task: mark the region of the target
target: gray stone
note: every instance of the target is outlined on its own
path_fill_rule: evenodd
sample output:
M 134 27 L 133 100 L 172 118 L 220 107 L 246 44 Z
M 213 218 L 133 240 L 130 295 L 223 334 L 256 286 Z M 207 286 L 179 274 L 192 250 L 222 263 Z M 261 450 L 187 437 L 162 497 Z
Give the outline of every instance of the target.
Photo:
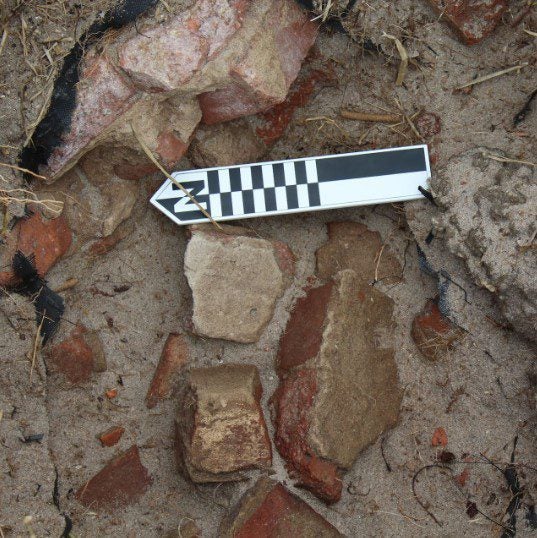
M 491 154 L 505 157 L 501 151 L 484 148 L 477 148 L 451 159 L 446 166 L 433 176 L 431 183 L 436 200 L 443 210 L 434 221 L 436 233 L 444 236 L 449 249 L 457 256 L 462 258 L 477 284 L 495 294 L 505 317 L 518 332 L 533 340 L 537 339 L 537 251 L 534 243 L 537 230 L 537 185 L 535 168 L 521 163 L 503 163 L 485 156 Z

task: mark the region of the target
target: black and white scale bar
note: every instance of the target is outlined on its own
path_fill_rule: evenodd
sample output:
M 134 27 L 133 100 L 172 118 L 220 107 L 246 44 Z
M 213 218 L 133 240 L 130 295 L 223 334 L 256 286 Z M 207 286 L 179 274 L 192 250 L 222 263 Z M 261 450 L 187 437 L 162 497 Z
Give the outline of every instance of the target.
M 430 169 L 427 145 L 414 146 L 308 158 L 177 172 L 172 174 L 210 214 L 214 220 L 219 221 L 384 203 L 388 203 L 423 198 L 418 187 L 428 188 L 427 181 L 430 177 Z M 178 224 L 189 224 L 209 221 L 171 180 L 167 180 L 151 198 L 151 203 Z

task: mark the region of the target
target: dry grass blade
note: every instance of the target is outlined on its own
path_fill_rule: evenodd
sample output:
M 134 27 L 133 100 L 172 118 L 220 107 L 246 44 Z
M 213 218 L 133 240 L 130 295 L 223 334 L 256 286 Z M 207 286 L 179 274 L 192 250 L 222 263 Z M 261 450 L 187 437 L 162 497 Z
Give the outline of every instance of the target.
M 32 376 L 36 361 L 38 351 L 41 345 L 42 338 L 41 335 L 41 330 L 45 319 L 45 315 L 43 313 L 42 318 L 37 330 L 33 345 L 31 361 L 31 366 L 29 380 L 32 381 Z
M 537 37 L 537 32 L 532 31 L 527 29 L 524 29 L 524 32 L 533 37 Z
M 38 199 L 34 192 L 24 189 L 10 189 L 6 190 L 0 188 L 0 203 L 6 206 L 11 203 L 19 203 L 28 204 L 30 203 L 44 208 L 55 216 L 59 216 L 63 210 L 64 202 L 59 200 L 47 199 Z
M 479 77 L 465 84 L 458 86 L 454 89 L 460 90 L 489 80 L 498 77 L 516 70 L 520 70 L 528 65 L 528 62 L 524 62 L 519 65 L 510 67 L 490 74 Z
M 7 163 L 0 162 L 0 166 L 16 170 L 24 173 L 29 174 L 34 177 L 45 180 L 47 179 L 46 176 L 43 176 L 35 173 L 25 168 L 20 167 L 16 165 L 12 165 Z
M 130 126 L 136 138 L 143 150 L 151 161 L 155 164 L 162 173 L 179 188 L 202 213 L 205 217 L 206 216 L 215 227 L 222 230 L 221 226 L 213 219 L 209 213 L 205 210 L 188 190 L 162 167 L 140 136 L 134 127 L 131 122 Z
M 537 164 L 530 161 L 519 160 L 492 154 L 486 152 L 482 152 L 483 157 L 500 162 L 507 163 L 512 163 L 521 164 L 533 167 L 537 167 Z
M 396 86 L 400 86 L 403 84 L 404 78 L 407 72 L 409 59 L 408 54 L 405 48 L 399 39 L 394 36 L 389 34 L 383 33 L 383 37 L 391 39 L 394 41 L 401 59 L 401 60 L 396 81 Z
M 8 36 L 8 32 L 7 28 L 4 28 L 1 41 L 0 42 L 0 57 L 2 53 Z
M 327 0 L 326 4 L 322 3 L 321 8 L 322 12 L 316 17 L 311 20 L 314 21 L 321 19 L 322 22 L 325 22 L 328 18 L 330 14 L 330 11 L 333 5 L 333 0 Z
M 387 123 L 397 123 L 401 121 L 401 116 L 397 114 L 388 114 L 366 113 L 358 112 L 344 109 L 340 111 L 340 115 L 344 118 L 353 120 L 370 122 Z

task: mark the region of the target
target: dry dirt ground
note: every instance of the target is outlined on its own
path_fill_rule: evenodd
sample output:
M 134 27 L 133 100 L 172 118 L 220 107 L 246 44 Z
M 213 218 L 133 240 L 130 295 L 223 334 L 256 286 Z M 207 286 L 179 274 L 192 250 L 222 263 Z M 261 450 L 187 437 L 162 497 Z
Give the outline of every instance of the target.
M 183 272 L 185 232 L 148 205 L 148 197 L 163 180 L 156 175 L 142 180 L 137 204 L 130 219 L 135 230 L 109 254 L 93 259 L 77 254 L 61 261 L 47 276 L 52 288 L 75 276 L 80 284 L 64 294 L 67 305 L 64 325 L 79 320 L 100 332 L 108 359 L 108 370 L 84 388 L 68 388 L 47 377 L 40 355 L 33 369 L 28 358 L 37 333 L 31 308 L 22 297 L 0 298 L 0 536 L 61 536 L 65 526 L 64 513 L 74 521 L 71 536 L 160 536 L 191 517 L 207 536 L 217 536 L 218 523 L 250 483 L 193 486 L 176 471 L 172 447 L 175 400 L 168 400 L 149 412 L 143 401 L 167 334 L 184 330 L 188 318 L 190 294 Z M 394 345 L 404 399 L 399 424 L 361 455 L 345 478 L 343 499 L 329 508 L 305 491 L 295 491 L 347 536 L 499 536 L 512 495 L 500 470 L 510 461 L 516 437 L 515 461 L 524 500 L 517 514 L 517 537 L 533 535 L 528 514 L 537 501 L 536 389 L 535 348 L 515 333 L 503 328 L 491 293 L 475 285 L 462 264 L 449 253 L 441 239 L 435 238 L 427 250 L 435 269 L 444 268 L 456 282 L 446 290 L 453 320 L 467 332 L 461 343 L 444 360 L 432 364 L 421 357 L 410 336 L 411 320 L 437 292 L 437 280 L 420 269 L 414 233 L 422 242 L 437 210 L 424 200 L 398 207 L 381 206 L 243 221 L 261 235 L 287 242 L 297 257 L 296 279 L 277 305 L 275 316 L 257 344 L 245 345 L 191 338 L 193 366 L 245 361 L 258 365 L 264 389 L 264 406 L 278 384 L 273 365 L 278 340 L 288 318 L 291 305 L 314 270 L 314 253 L 327 239 L 325 222 L 352 219 L 379 231 L 405 269 L 403 282 L 383 289 L 394 299 L 397 328 Z M 434 157 L 433 172 L 452 156 L 479 145 L 501 150 L 513 158 L 536 162 L 537 110 L 514 130 L 511 121 L 535 87 L 536 39 L 523 29 L 537 30 L 537 15 L 531 13 L 514 29 L 508 24 L 527 2 L 515 1 L 494 36 L 471 48 L 462 45 L 422 0 L 372 1 L 362 4 L 363 13 L 356 23 L 357 33 L 383 44 L 387 54 L 369 53 L 345 35 L 324 30 L 318 39 L 315 50 L 333 65 L 338 83 L 320 90 L 306 106 L 298 110 L 287 133 L 266 156 L 267 160 L 410 144 L 418 141 L 410 128 L 341 120 L 340 107 L 354 107 L 363 111 L 398 111 L 400 106 L 410 115 L 422 109 L 440 116 L 442 132 L 426 139 Z M 5 10 L 12 15 L 0 57 L 0 161 L 12 163 L 45 108 L 57 65 L 78 34 L 111 2 L 10 1 Z M 98 515 L 80 506 L 71 494 L 112 457 L 135 443 L 140 447 L 142 461 L 154 478 L 153 486 L 138 504 L 112 516 Z M 431 448 L 431 435 L 440 425 L 448 432 L 448 448 L 457 458 L 450 471 L 433 466 L 421 472 L 413 492 L 413 475 L 423 467 L 434 463 L 439 449 Z M 407 73 L 403 87 L 396 88 L 397 54 L 383 32 L 401 37 L 416 60 Z M 529 66 L 476 86 L 471 93 L 453 92 L 455 86 L 522 61 Z M 95 435 L 117 423 L 127 430 L 118 446 L 102 449 Z M 274 449 L 274 476 L 290 484 L 281 460 Z M 470 474 L 465 486 L 459 488 L 451 477 L 467 468 Z M 120 394 L 113 405 L 102 398 L 104 391 L 115 386 Z M 483 512 L 471 519 L 466 513 L 468 498 Z M 43 432 L 42 443 L 22 443 L 21 437 Z M 131 285 L 126 292 L 114 295 L 112 286 Z M 10 169 L 1 169 L 3 177 L 11 180 Z M 97 288 L 112 297 L 95 294 Z M 180 168 L 190 167 L 186 158 Z

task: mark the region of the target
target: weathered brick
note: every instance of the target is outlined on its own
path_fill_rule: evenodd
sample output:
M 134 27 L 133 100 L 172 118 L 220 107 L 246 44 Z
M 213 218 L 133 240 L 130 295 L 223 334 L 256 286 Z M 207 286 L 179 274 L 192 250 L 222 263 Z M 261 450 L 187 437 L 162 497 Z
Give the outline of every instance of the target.
M 188 345 L 183 335 L 171 333 L 168 337 L 166 341 L 157 367 L 147 393 L 146 398 L 146 406 L 151 409 L 156 406 L 159 400 L 169 398 L 175 381 L 178 374 L 188 362 L 189 356 Z
M 270 468 L 272 458 L 270 442 L 260 403 L 262 388 L 256 367 L 247 365 L 224 365 L 215 367 L 194 369 L 190 372 L 188 388 L 176 419 L 176 449 L 179 464 L 194 482 L 218 482 L 242 479 L 242 471 L 254 468 Z
M 157 146 L 156 150 L 164 165 L 169 166 L 173 166 L 181 159 L 188 149 L 189 143 L 182 141 L 173 131 L 169 130 L 161 133 L 157 138 Z
M 287 538 L 291 537 L 302 538 L 334 538 L 342 536 L 337 529 L 316 512 L 306 503 L 291 493 L 281 484 L 263 477 L 248 491 L 244 495 L 238 504 L 224 520 L 218 534 L 223 538 Z
M 209 49 L 207 41 L 196 32 L 189 29 L 185 22 L 184 14 L 174 18 L 167 23 L 144 30 L 144 32 L 134 36 L 119 48 L 119 64 L 129 75 L 138 86 L 146 91 L 155 92 L 171 91 L 177 89 L 188 81 L 205 62 Z
M 72 240 L 72 233 L 64 217 L 60 216 L 50 220 L 45 218 L 38 209 L 33 208 L 34 214 L 27 218 L 20 219 L 12 230 L 8 238 L 6 247 L 3 251 L 1 261 L 3 267 L 10 266 L 12 258 L 18 249 L 27 256 L 33 255 L 38 273 L 43 277 L 70 248 Z M 0 285 L 4 286 L 13 283 L 14 276 L 12 271 L 1 271 L 0 276 Z
M 376 279 L 387 284 L 400 281 L 401 268 L 399 263 L 391 252 L 389 247 L 384 245 L 379 233 L 369 229 L 363 224 L 350 221 L 332 222 L 327 225 L 329 241 L 317 250 L 316 254 L 317 264 L 317 273 L 321 279 L 329 279 L 335 276 L 339 270 L 351 269 L 365 282 L 371 283 Z
M 96 371 L 102 371 L 106 369 L 106 362 L 102 345 L 97 333 L 87 330 L 83 325 L 78 325 L 64 341 L 51 347 L 46 350 L 46 359 L 48 368 L 53 372 L 61 374 L 71 383 L 76 384 L 87 382 L 91 378 L 91 374 Z
M 201 335 L 246 343 L 257 341 L 265 327 L 272 317 L 276 302 L 290 282 L 290 278 L 294 271 L 294 258 L 288 247 L 282 243 L 255 237 L 246 229 L 237 227 L 225 226 L 223 232 L 215 231 L 212 226 L 198 225 L 190 228 L 192 235 L 185 252 L 185 271 L 193 296 L 193 309 L 192 320 L 194 332 Z
M 329 302 L 332 292 L 333 282 L 329 282 L 324 285 L 306 290 L 306 295 L 298 299 L 293 308 L 293 312 L 287 324 L 278 350 L 276 367 L 279 373 L 283 373 L 303 364 L 307 361 L 316 357 L 321 346 Z
M 243 120 L 198 129 L 189 150 L 189 158 L 197 167 L 205 168 L 255 162 L 266 151 L 266 147 L 260 141 L 248 124 Z
M 441 18 L 448 21 L 461 40 L 468 45 L 472 45 L 478 43 L 491 34 L 501 19 L 508 6 L 508 0 L 428 0 L 433 7 L 441 16 Z
M 132 504 L 138 501 L 151 485 L 152 479 L 140 459 L 138 447 L 133 445 L 129 450 L 111 460 L 101 471 L 78 489 L 75 495 L 78 501 L 93 511 L 102 512 L 111 512 L 115 510 Z
M 394 355 L 389 339 L 393 329 L 392 317 L 393 303 L 386 295 L 369 285 L 367 278 L 349 269 L 344 269 L 336 274 L 332 280 L 322 286 L 306 290 L 306 296 L 297 301 L 280 342 L 277 360 L 280 385 L 271 400 L 274 408 L 275 444 L 285 461 L 290 475 L 297 483 L 328 503 L 337 502 L 341 495 L 341 473 L 352 465 L 359 453 L 376 440 L 381 433 L 396 424 L 401 398 Z M 329 263 L 320 265 L 329 273 L 332 261 L 328 256 Z M 341 266 L 345 267 L 346 259 L 341 259 Z
M 186 13 L 176 16 L 166 23 L 146 29 L 140 34 L 135 35 L 119 48 L 119 64 L 142 90 L 152 92 L 164 92 L 176 90 L 189 81 L 198 70 L 218 53 L 234 33 L 240 28 L 244 11 L 250 5 L 250 0 L 236 0 L 228 2 L 214 2 L 214 0 L 200 0 Z
M 286 467 L 291 478 L 297 481 L 295 485 L 306 488 L 318 497 L 328 503 L 336 502 L 340 499 L 342 490 L 342 481 L 340 472 L 335 464 L 317 456 L 309 438 L 313 402 L 318 390 L 317 375 L 315 369 L 301 369 L 292 372 L 282 380 L 279 387 L 271 400 L 274 405 L 274 413 L 276 430 L 274 440 L 279 452 L 287 463 Z
M 429 300 L 426 304 L 422 312 L 414 318 L 411 331 L 411 335 L 416 345 L 424 357 L 434 361 L 445 357 L 454 346 L 463 336 L 465 333 L 441 313 L 436 300 Z

